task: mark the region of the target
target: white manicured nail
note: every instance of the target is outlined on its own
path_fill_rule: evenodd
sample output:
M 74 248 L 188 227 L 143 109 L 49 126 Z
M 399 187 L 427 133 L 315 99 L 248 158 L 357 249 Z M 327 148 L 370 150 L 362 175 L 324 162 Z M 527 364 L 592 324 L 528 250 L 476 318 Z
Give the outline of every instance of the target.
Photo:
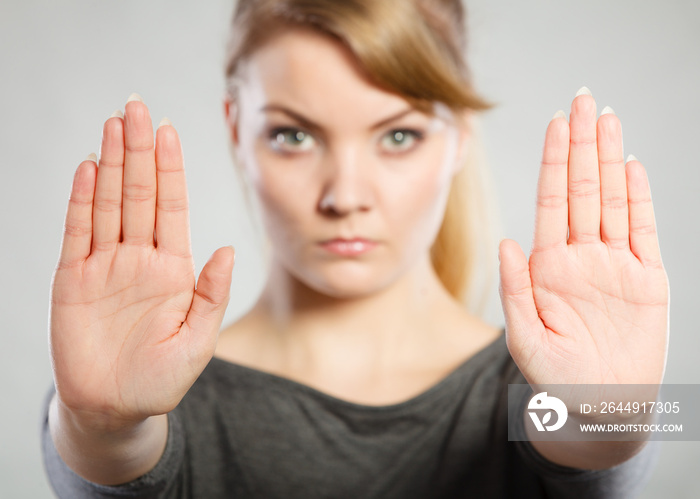
M 552 119 L 553 120 L 560 118 L 562 118 L 566 119 L 566 115 L 564 111 L 562 110 L 558 110 L 554 115 Z
M 611 107 L 607 106 L 601 111 L 601 116 L 605 115 L 606 114 L 615 114 L 614 110 Z
M 626 162 L 627 163 L 628 163 L 632 161 L 640 161 L 633 155 L 631 154 L 627 157 Z
M 143 102 L 143 101 L 142 97 L 138 94 L 136 93 L 132 93 L 129 97 L 127 101 L 127 102 L 136 101 Z
M 97 162 L 97 156 L 95 153 L 91 153 L 87 156 L 86 161 L 90 161 Z
M 592 94 L 590 90 L 585 86 L 584 86 L 580 88 L 576 94 L 577 97 L 581 95 L 587 95 L 592 96 Z
M 121 118 L 125 117 L 124 116 L 123 112 L 121 110 L 117 109 L 111 114 L 110 118 L 116 117 Z
M 162 126 L 172 126 L 172 124 L 168 118 L 166 117 L 165 117 L 160 121 L 159 125 L 159 129 Z

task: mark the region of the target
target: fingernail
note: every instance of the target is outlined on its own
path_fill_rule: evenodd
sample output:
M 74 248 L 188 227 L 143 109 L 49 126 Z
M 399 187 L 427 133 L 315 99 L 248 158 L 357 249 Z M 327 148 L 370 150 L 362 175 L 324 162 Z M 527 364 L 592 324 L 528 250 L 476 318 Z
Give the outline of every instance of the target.
M 91 153 L 87 156 L 86 161 L 90 161 L 97 162 L 97 156 L 95 153 Z
M 124 116 L 122 111 L 118 109 L 111 114 L 110 118 L 116 117 L 121 118 L 125 117 Z
M 166 117 L 164 117 L 160 122 L 158 127 L 166 126 L 172 126 L 172 124 L 168 118 Z
M 584 86 L 580 88 L 576 94 L 577 97 L 581 95 L 587 95 L 592 96 L 592 94 L 590 90 L 585 86 Z
M 614 110 L 611 107 L 607 106 L 601 111 L 601 116 L 605 115 L 606 114 L 615 114 Z
M 129 97 L 127 101 L 127 102 L 136 101 L 143 102 L 143 100 L 140 95 L 136 93 L 132 93 Z
M 560 110 L 556 112 L 553 117 L 552 120 L 560 118 L 562 118 L 566 119 L 566 115 L 564 111 L 562 110 Z
M 626 162 L 627 163 L 629 163 L 631 161 L 638 161 L 638 159 L 633 155 L 631 154 L 627 157 Z

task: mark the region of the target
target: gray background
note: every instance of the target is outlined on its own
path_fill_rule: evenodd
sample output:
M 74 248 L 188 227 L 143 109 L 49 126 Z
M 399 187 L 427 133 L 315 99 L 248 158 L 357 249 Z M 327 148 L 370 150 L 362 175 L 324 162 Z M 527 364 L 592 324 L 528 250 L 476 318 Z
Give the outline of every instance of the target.
M 48 288 L 58 253 L 64 214 L 74 168 L 89 152 L 98 152 L 102 122 L 135 91 L 143 96 L 156 122 L 167 115 L 179 130 L 184 148 L 190 193 L 193 249 L 198 271 L 217 247 L 233 243 L 238 253 L 226 323 L 234 319 L 251 305 L 263 283 L 263 261 L 228 155 L 221 107 L 223 48 L 231 7 L 230 1 L 92 1 L 4 0 L 0 5 L 0 129 L 0 217 L 2 244 L 0 256 L 0 378 L 2 385 L 0 420 L 0 497 L 52 497 L 41 467 L 39 439 L 40 405 L 51 378 L 47 347 Z M 499 106 L 483 118 L 485 142 L 503 225 L 501 232 L 529 250 L 533 229 L 535 189 L 545 127 L 552 114 L 561 107 L 567 111 L 577 88 L 587 84 L 601 107 L 611 105 L 623 121 L 626 154 L 633 153 L 646 165 L 651 182 L 663 255 L 672 290 L 672 332 L 666 381 L 670 383 L 700 383 L 697 355 L 700 339 L 692 310 L 697 306 L 698 258 L 699 172 L 696 145 L 700 136 L 698 84 L 700 80 L 700 4 L 694 0 L 639 1 L 470 0 L 471 60 L 479 89 Z M 699 442 L 667 442 L 645 497 L 700 497 L 696 466 L 700 459 Z M 487 318 L 496 325 L 503 324 L 495 285 Z

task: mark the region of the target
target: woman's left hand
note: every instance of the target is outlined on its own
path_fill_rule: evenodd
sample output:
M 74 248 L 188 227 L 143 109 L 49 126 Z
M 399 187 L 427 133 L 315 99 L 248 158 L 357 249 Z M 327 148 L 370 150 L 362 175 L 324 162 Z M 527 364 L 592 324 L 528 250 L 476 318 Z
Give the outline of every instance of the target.
M 538 187 L 536 222 L 533 247 L 529 260 L 515 241 L 503 240 L 499 248 L 501 298 L 505 315 L 507 342 L 511 355 L 530 385 L 553 384 L 661 384 L 665 367 L 669 327 L 668 317 L 669 291 L 667 276 L 661 260 L 649 185 L 643 165 L 634 158 L 624 163 L 621 126 L 616 115 L 609 110 L 596 119 L 596 102 L 585 88 L 573 100 L 569 124 L 562 113 L 557 113 L 548 126 Z

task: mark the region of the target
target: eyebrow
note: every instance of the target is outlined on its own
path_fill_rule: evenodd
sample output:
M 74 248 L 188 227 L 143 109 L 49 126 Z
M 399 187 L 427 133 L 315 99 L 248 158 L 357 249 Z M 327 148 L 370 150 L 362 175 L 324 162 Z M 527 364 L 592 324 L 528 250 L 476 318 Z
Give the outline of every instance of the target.
M 305 117 L 299 113 L 288 108 L 282 105 L 272 103 L 264 106 L 260 109 L 261 112 L 278 111 L 289 116 L 301 123 L 306 127 L 313 130 L 319 130 L 323 129 L 320 125 Z M 381 120 L 370 127 L 371 130 L 375 130 L 383 126 L 404 116 L 417 111 L 414 107 L 409 107 L 395 114 Z

